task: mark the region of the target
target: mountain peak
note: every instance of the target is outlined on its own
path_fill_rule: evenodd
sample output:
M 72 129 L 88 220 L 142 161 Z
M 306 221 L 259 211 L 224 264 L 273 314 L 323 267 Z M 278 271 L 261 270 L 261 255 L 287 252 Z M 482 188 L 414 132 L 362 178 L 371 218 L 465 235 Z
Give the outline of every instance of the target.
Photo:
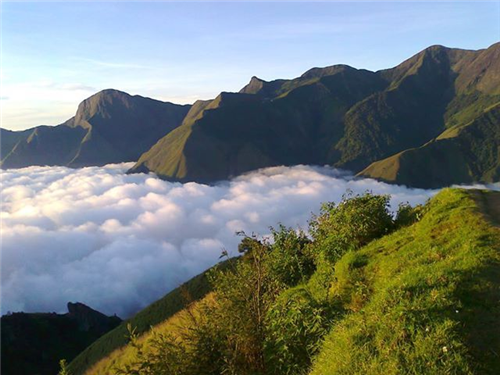
M 256 76 L 252 76 L 249 83 L 240 90 L 239 93 L 251 94 L 255 94 L 259 92 L 267 82 L 261 79 Z
M 119 323 L 121 320 L 117 316 L 109 317 L 102 313 L 93 309 L 82 303 L 77 302 L 75 303 L 68 302 L 67 306 L 68 310 L 68 316 L 76 321 L 80 330 L 83 331 L 95 330 L 104 332 L 108 330 L 107 328 L 110 324 L 111 321 Z
M 310 79 L 311 78 L 320 78 L 326 76 L 335 74 L 343 71 L 350 70 L 357 70 L 350 66 L 343 64 L 337 64 L 335 65 L 329 66 L 321 68 L 319 67 L 315 67 L 308 70 L 303 74 L 302 74 L 300 78 Z

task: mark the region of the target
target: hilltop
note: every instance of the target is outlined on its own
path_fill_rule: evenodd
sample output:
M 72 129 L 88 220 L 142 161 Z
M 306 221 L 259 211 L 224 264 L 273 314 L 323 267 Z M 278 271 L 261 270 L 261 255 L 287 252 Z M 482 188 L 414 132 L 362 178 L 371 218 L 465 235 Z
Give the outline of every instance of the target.
M 128 375 L 142 365 L 154 373 L 190 374 L 195 373 L 218 374 L 229 370 L 239 374 L 367 374 L 397 373 L 420 374 L 452 373 L 495 374 L 500 370 L 500 335 L 495 327 L 500 315 L 497 293 L 500 283 L 500 193 L 481 190 L 444 189 L 422 207 L 402 206 L 394 219 L 387 210 L 387 197 L 368 194 L 347 198 L 338 204 L 326 203 L 320 214 L 312 218 L 309 239 L 299 232 L 282 227 L 273 231 L 274 239 L 269 242 L 246 236 L 239 247 L 243 256 L 222 268 L 212 270 L 201 280 L 204 291 L 183 308 L 165 309 L 165 305 L 153 304 L 148 308 L 152 330 L 144 330 L 144 321 L 136 331 L 131 320 L 131 344 L 118 348 L 104 347 L 104 336 L 92 346 L 102 348 L 100 355 L 91 357 L 88 349 L 68 367 L 72 374 L 109 374 L 119 369 Z
M 2 349 L 1 354 L 1 374 L 8 375 L 54 374 L 58 371 L 60 359 L 72 360 L 76 355 L 101 336 L 119 326 L 121 319 L 115 316 L 109 317 L 81 303 L 68 303 L 68 313 L 64 314 L 48 313 L 14 313 L 2 316 L 0 320 Z

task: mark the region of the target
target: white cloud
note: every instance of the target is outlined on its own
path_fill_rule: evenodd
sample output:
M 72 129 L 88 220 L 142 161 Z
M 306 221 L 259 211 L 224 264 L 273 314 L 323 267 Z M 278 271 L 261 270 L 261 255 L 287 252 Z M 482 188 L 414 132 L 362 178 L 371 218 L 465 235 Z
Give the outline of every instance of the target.
M 269 232 L 269 226 L 279 223 L 289 226 L 306 228 L 311 212 L 317 212 L 322 201 L 338 201 L 348 188 L 355 192 L 371 191 L 392 194 L 393 206 L 400 202 L 421 203 L 436 192 L 389 185 L 371 180 L 356 180 L 334 169 L 302 166 L 269 168 L 240 177 L 230 182 L 214 186 L 191 183 L 183 184 L 166 182 L 145 174 L 127 175 L 123 173 L 130 165 L 124 164 L 71 170 L 63 167 L 35 167 L 3 171 L 2 244 L 2 313 L 9 311 L 64 311 L 67 301 L 79 301 L 108 314 L 116 313 L 124 317 L 146 306 L 183 282 L 217 262 L 223 247 L 234 254 L 239 240 L 234 231 L 244 230 L 264 235 Z

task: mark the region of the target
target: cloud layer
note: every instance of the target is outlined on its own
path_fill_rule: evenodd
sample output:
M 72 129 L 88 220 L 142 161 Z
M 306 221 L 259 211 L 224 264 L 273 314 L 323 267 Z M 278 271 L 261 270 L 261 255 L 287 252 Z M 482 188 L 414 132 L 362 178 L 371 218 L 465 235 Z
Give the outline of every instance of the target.
M 190 183 L 183 184 L 166 182 L 146 174 L 124 175 L 129 163 L 98 168 L 69 169 L 62 167 L 33 167 L 3 172 L 2 245 L 2 313 L 9 311 L 64 311 L 67 301 L 81 301 L 102 312 L 126 317 L 146 306 L 183 282 L 217 262 L 223 248 L 234 254 L 239 240 L 235 233 L 240 230 L 261 235 L 267 234 L 270 226 L 280 222 L 288 226 L 306 228 L 311 212 L 318 212 L 321 202 L 338 201 L 347 189 L 360 193 L 369 190 L 376 193 L 391 194 L 394 208 L 400 202 L 421 203 L 436 192 L 390 185 L 367 179 L 353 179 L 339 171 L 328 168 L 298 166 L 271 168 L 249 174 L 223 184 L 212 186 Z

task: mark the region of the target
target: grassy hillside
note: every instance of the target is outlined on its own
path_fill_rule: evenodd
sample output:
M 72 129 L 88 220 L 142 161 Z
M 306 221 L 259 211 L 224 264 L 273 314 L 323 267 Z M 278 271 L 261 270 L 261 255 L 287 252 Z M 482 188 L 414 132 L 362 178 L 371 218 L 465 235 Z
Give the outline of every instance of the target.
M 211 303 L 213 296 L 209 293 L 199 301 L 193 303 L 181 310 L 162 322 L 153 326 L 152 328 L 142 334 L 135 331 L 138 337 L 134 345 L 126 345 L 114 350 L 97 362 L 86 371 L 86 374 L 101 375 L 107 375 L 115 373 L 121 368 L 125 368 L 128 364 L 137 360 L 137 350 L 135 344 L 143 346 L 143 350 L 148 353 L 154 352 L 155 348 L 148 345 L 150 340 L 161 335 L 174 335 L 180 337 L 182 334 L 182 327 L 193 324 L 192 315 L 199 315 L 200 306 L 204 304 Z
M 420 222 L 373 243 L 356 253 L 343 257 L 336 266 L 336 279 L 331 288 L 332 293 L 340 298 L 350 308 L 349 314 L 332 327 L 313 366 L 312 374 L 438 374 L 497 374 L 500 370 L 500 334 L 497 323 L 500 318 L 500 307 L 497 296 L 500 285 L 500 230 L 487 221 L 481 209 L 495 207 L 494 217 L 500 217 L 500 192 L 445 190 L 429 203 L 428 211 Z
M 497 328 L 500 315 L 498 292 L 500 286 L 500 193 L 477 190 L 445 189 L 423 207 L 411 208 L 403 205 L 395 219 L 388 215 L 385 197 L 367 195 L 349 198 L 336 205 L 326 204 L 319 216 L 313 218 L 310 229 L 313 240 L 282 227 L 274 231 L 274 240 L 266 243 L 246 236 L 239 248 L 245 255 L 236 267 L 209 274 L 214 291 L 209 297 L 156 326 L 155 333 L 132 339 L 132 344 L 113 353 L 92 369 L 89 374 L 117 373 L 126 374 L 218 374 L 222 373 L 249 374 L 495 374 L 500 371 L 500 333 Z
M 70 363 L 69 368 L 70 373 L 74 375 L 82 374 L 99 361 L 109 355 L 115 350 L 120 348 L 127 344 L 128 331 L 126 326 L 130 323 L 136 330 L 137 334 L 141 335 L 149 330 L 151 326 L 155 326 L 165 321 L 180 311 L 186 306 L 192 302 L 196 301 L 205 296 L 210 291 L 210 286 L 207 280 L 206 272 L 195 277 L 169 293 L 117 327 L 96 341 L 82 352 Z M 220 263 L 219 267 L 225 267 L 224 263 Z
M 435 139 L 421 147 L 407 150 L 383 160 L 374 163 L 360 173 L 361 176 L 371 177 L 390 182 L 416 187 L 440 187 L 454 184 L 480 182 L 489 183 L 498 181 L 500 177 L 500 125 L 500 104 L 497 103 L 484 110 L 482 114 L 468 124 L 455 126 L 446 130 Z

